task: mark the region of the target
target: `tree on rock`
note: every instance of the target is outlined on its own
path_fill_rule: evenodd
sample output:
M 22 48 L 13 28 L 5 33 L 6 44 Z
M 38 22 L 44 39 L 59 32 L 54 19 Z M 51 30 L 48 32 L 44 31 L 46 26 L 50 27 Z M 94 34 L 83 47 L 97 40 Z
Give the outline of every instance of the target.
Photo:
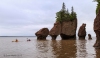
M 64 12 L 66 11 L 66 7 L 64 2 L 63 2 L 61 11 L 65 11 Z
M 71 11 L 71 15 L 73 15 L 74 11 L 74 9 L 72 5 Z
M 56 21 L 63 22 L 64 21 L 68 21 L 76 19 L 76 13 L 74 12 L 74 8 L 72 6 L 71 13 L 69 13 L 68 8 L 66 12 L 66 8 L 65 3 L 62 4 L 62 9 L 58 12 L 56 14 Z
M 54 24 L 54 27 L 50 30 L 53 32 L 49 33 L 52 38 L 55 39 L 56 39 L 56 38 L 59 34 L 63 40 L 67 39 L 71 39 L 69 38 L 74 39 L 76 38 L 76 36 L 77 22 L 76 12 L 74 12 L 74 8 L 73 6 L 70 13 L 68 9 L 66 10 L 65 2 L 64 4 L 63 2 L 61 10 L 56 13 L 56 23 L 59 22 L 59 24 Z M 56 26 L 61 26 L 59 27 Z M 59 32 L 59 33 L 58 34 L 58 32 Z M 56 35 L 56 33 L 57 33 L 57 34 Z
M 62 8 L 59 12 L 56 13 L 57 22 L 58 21 L 62 22 L 65 18 L 66 14 L 65 11 L 66 13 L 66 7 L 64 2 L 63 1 Z
M 92 1 L 97 2 L 96 14 L 98 14 L 98 12 L 100 8 L 100 0 L 94 0 Z
M 71 18 L 70 16 L 71 20 L 72 20 L 76 18 L 76 12 L 74 12 L 74 9 L 72 5 L 71 12 L 71 16 L 70 14 Z

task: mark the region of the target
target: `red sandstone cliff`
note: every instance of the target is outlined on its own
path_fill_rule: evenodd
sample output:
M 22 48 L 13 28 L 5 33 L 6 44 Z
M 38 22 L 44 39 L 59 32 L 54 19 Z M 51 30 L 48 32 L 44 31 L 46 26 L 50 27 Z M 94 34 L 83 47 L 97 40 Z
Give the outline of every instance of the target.
M 94 31 L 96 34 L 96 41 L 94 45 L 94 47 L 96 47 L 100 48 L 100 10 L 99 8 L 99 12 L 96 17 L 94 21 Z

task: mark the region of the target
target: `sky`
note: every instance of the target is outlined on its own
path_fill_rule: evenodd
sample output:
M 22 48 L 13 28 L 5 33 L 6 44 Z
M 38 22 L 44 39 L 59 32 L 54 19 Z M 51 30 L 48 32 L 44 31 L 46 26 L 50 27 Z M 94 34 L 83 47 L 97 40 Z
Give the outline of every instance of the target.
M 78 22 L 77 33 L 79 29 L 79 27 L 83 24 L 81 23 L 86 23 L 86 31 L 88 35 L 89 33 L 93 36 L 95 36 L 95 34 L 93 30 L 93 23 L 96 16 L 95 12 L 97 4 L 96 2 L 93 2 L 93 0 L 0 0 L 0 36 L 34 36 L 36 32 L 42 28 L 46 28 L 45 27 L 49 29 L 50 30 L 53 26 L 53 25 L 56 20 L 56 12 L 60 11 L 62 7 L 62 3 L 64 2 L 66 6 L 66 10 L 68 8 L 70 12 L 72 5 L 74 8 L 74 10 L 77 14 L 77 18 Z

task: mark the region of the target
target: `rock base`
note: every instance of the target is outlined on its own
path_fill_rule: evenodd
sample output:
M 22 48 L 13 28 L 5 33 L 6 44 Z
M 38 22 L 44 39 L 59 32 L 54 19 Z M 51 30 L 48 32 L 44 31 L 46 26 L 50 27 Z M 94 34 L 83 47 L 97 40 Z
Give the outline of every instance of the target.
M 52 39 L 52 40 L 56 40 L 57 35 L 51 35 Z
M 43 28 L 41 29 L 34 34 L 37 36 L 37 40 L 46 40 L 47 35 L 48 37 L 49 32 L 48 28 Z
M 93 47 L 98 48 L 100 48 L 100 32 L 99 31 L 95 31 L 96 35 L 96 39 L 97 38 L 95 43 Z
M 79 36 L 79 40 L 80 40 L 84 39 L 85 41 L 85 36 Z
M 38 40 L 46 40 L 46 37 L 42 36 L 38 36 L 37 39 Z
M 60 34 L 60 35 L 62 39 L 63 40 L 72 39 L 76 39 L 76 35 L 70 36 L 64 34 Z

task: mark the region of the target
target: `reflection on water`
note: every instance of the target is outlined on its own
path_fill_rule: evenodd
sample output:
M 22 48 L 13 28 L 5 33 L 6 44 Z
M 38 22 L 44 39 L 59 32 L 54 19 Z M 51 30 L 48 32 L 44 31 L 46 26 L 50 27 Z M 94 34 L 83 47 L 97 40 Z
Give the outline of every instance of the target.
M 56 58 L 71 58 L 76 57 L 76 44 L 75 40 L 63 40 L 55 41 L 57 40 L 53 41 L 52 40 L 51 46 L 53 47 L 53 51 L 52 51 L 55 56 L 56 54 Z
M 96 55 L 95 50 L 93 46 L 94 42 L 91 40 L 76 40 L 77 42 L 77 57 L 75 58 L 96 58 Z
M 81 57 L 86 58 L 87 54 L 86 47 L 86 40 L 77 40 L 77 58 L 83 58 Z
M 100 58 L 100 49 L 96 49 L 96 58 Z
M 50 41 L 44 40 L 46 41 L 42 40 L 37 40 L 37 45 L 36 43 L 37 50 L 37 52 L 38 50 L 37 55 L 38 53 L 37 58 L 53 58 L 54 56 L 52 53 L 52 47 L 50 45 Z
M 25 37 L 18 38 L 20 42 L 14 43 L 16 42 L 10 42 L 15 39 L 12 37 L 9 38 L 9 37 L 4 38 L 0 37 L 0 51 L 1 49 L 0 54 L 0 58 L 100 58 L 100 49 L 95 49 L 93 46 L 94 42 L 95 44 L 95 39 L 94 41 L 95 37 L 93 40 L 77 40 L 79 39 L 73 40 L 50 40 L 52 39 L 48 40 L 36 40 L 36 37 L 29 38 L 33 41 L 27 42 Z

